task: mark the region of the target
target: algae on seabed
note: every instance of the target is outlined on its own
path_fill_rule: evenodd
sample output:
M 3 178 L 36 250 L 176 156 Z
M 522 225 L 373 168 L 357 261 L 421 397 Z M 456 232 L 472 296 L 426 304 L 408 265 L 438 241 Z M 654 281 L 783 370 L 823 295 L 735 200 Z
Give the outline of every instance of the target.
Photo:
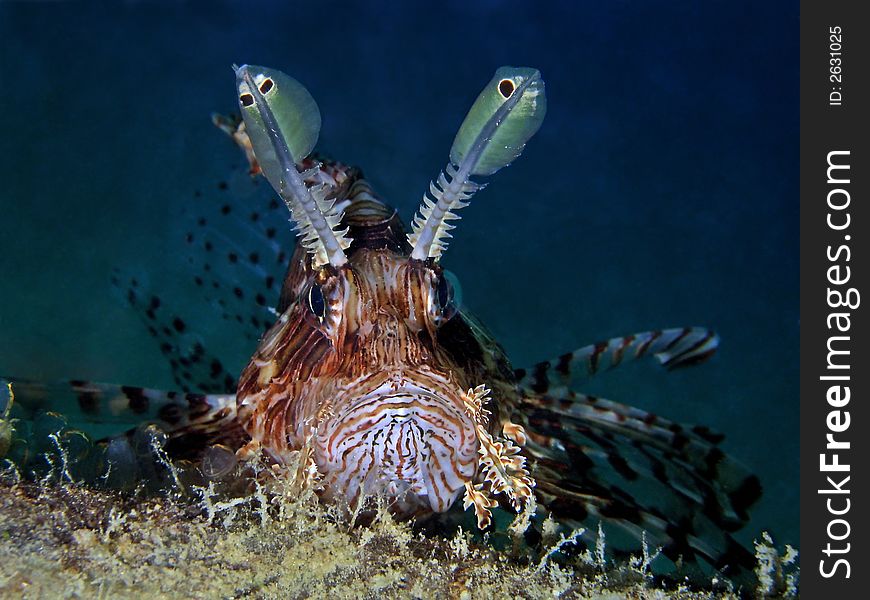
M 0 594 L 5 598 L 431 598 L 734 598 L 732 593 L 657 588 L 642 567 L 603 570 L 571 568 L 546 559 L 522 562 L 474 542 L 461 532 L 449 540 L 415 533 L 409 524 L 395 522 L 381 506 L 371 526 L 351 528 L 314 497 L 297 498 L 276 510 L 258 510 L 257 502 L 214 503 L 205 492 L 203 503 L 169 497 L 136 499 L 75 484 L 5 481 L 0 486 Z

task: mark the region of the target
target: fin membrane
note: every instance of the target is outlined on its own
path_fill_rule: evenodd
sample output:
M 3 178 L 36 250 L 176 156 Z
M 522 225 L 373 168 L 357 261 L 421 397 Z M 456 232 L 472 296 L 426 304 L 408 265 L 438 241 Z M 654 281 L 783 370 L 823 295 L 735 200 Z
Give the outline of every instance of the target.
M 236 376 L 231 374 L 218 357 L 207 350 L 200 338 L 190 331 L 187 321 L 177 314 L 170 311 L 160 296 L 147 290 L 139 278 L 132 276 L 125 277 L 117 268 L 111 277 L 112 285 L 121 292 L 128 303 L 139 314 L 149 333 L 156 341 L 163 356 L 169 363 L 174 381 L 184 393 L 235 393 L 237 381 Z
M 754 564 L 754 556 L 729 535 L 747 523 L 749 508 L 760 498 L 761 490 L 759 479 L 717 447 L 723 437 L 704 428 L 679 425 L 633 407 L 560 388 L 541 395 L 527 390 L 513 418 L 526 425 L 529 441 L 525 447 L 542 503 L 562 522 L 585 526 L 591 538 L 596 521 L 604 522 L 605 530 L 620 532 L 608 538 L 608 547 L 636 551 L 645 532 L 649 545 L 662 547 L 663 554 L 676 564 L 696 562 L 700 559 L 730 577 L 746 573 Z

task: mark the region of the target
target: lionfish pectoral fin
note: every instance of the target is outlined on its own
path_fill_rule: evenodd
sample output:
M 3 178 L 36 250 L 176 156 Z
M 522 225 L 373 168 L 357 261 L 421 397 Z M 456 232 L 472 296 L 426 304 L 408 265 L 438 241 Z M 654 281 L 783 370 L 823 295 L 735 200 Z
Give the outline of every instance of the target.
M 762 494 L 759 479 L 717 447 L 722 437 L 702 427 L 681 426 L 636 408 L 562 388 L 542 394 L 525 391 L 515 420 L 525 422 L 529 440 L 523 450 L 528 454 L 532 475 L 538 484 L 536 490 L 543 504 L 559 521 L 583 523 L 588 529 L 597 520 L 613 523 L 639 544 L 644 531 L 673 561 L 681 556 L 685 562 L 699 557 L 717 569 L 726 569 L 731 575 L 753 566 L 752 554 L 729 535 L 747 523 L 749 510 Z
M 647 356 L 654 356 L 659 363 L 669 369 L 692 365 L 704 361 L 712 355 L 718 346 L 719 338 L 712 330 L 699 327 L 688 327 L 649 331 L 615 338 L 585 346 L 547 361 L 539 363 L 528 369 L 517 369 L 516 374 L 522 387 L 537 393 L 544 393 L 551 387 L 570 386 L 587 379 L 599 372 L 615 368 L 621 364 Z
M 191 332 L 187 321 L 167 307 L 161 296 L 148 290 L 142 277 L 126 275 L 117 269 L 113 273 L 111 279 L 112 284 L 141 318 L 147 330 L 157 343 L 161 353 L 168 362 L 176 385 L 186 393 L 210 393 L 217 394 L 234 392 L 236 388 L 236 380 L 218 357 L 208 350 L 198 336 Z
M 111 437 L 130 434 L 129 428 L 154 423 L 168 437 L 171 455 L 192 456 L 211 445 L 222 444 L 234 447 L 240 446 L 245 436 L 236 423 L 236 407 L 235 396 L 231 394 L 197 394 L 75 380 L 46 384 L 13 378 L 3 380 L 11 383 L 15 396 L 15 409 L 28 418 L 43 412 L 58 412 L 70 426 L 86 431 L 102 426 L 100 434 Z

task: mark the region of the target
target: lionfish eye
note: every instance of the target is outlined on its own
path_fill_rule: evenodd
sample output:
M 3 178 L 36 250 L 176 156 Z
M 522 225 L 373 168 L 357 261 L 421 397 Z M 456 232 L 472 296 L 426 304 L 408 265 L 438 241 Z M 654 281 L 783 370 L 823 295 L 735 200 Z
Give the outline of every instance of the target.
M 325 316 L 325 310 L 326 306 L 322 290 L 320 286 L 314 283 L 309 290 L 308 301 L 309 307 L 314 315 L 321 319 Z
M 254 104 L 254 97 L 249 93 L 242 93 L 239 98 L 241 103 L 243 107 L 248 107 Z
M 462 298 L 462 292 L 460 283 L 457 277 L 450 271 L 445 269 L 436 275 L 437 279 L 434 290 L 433 304 L 437 304 L 436 322 L 443 323 L 453 318 L 460 310 Z
M 442 309 L 446 307 L 451 303 L 453 296 L 453 289 L 447 277 L 443 274 L 438 278 L 437 289 L 436 289 L 438 304 Z
M 510 79 L 503 79 L 499 82 L 498 89 L 501 95 L 506 99 L 507 99 L 511 96 L 515 89 L 514 82 Z
M 273 80 L 270 78 L 266 78 L 260 83 L 259 88 L 260 92 L 265 95 L 267 93 L 273 88 L 274 84 Z

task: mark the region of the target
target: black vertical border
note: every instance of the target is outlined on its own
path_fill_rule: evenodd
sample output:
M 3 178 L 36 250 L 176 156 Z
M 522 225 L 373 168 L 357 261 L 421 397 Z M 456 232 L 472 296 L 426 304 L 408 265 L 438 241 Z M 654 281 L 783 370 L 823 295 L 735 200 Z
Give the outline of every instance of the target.
M 870 569 L 870 535 L 867 524 L 870 507 L 870 412 L 867 408 L 870 375 L 869 338 L 866 315 L 870 302 L 868 242 L 870 235 L 868 135 L 870 63 L 870 22 L 867 3 L 859 0 L 800 1 L 800 190 L 801 279 L 800 283 L 801 459 L 801 596 L 807 598 L 868 598 L 864 576 Z M 826 494 L 819 491 L 832 487 L 825 478 L 829 475 L 840 484 L 843 473 L 820 471 L 820 454 L 836 452 L 825 448 L 829 412 L 837 409 L 827 404 L 828 387 L 836 383 L 850 386 L 850 402 L 839 410 L 849 412 L 850 423 L 847 431 L 834 434 L 837 440 L 848 441 L 852 447 L 839 453 L 839 462 L 849 464 L 848 494 Z M 827 369 L 828 339 L 832 335 L 848 335 L 849 369 L 836 372 L 849 375 L 849 382 L 822 381 L 819 377 L 835 373 Z M 850 198 L 848 208 L 834 215 L 835 221 L 848 211 L 851 225 L 846 230 L 835 231 L 827 225 L 828 193 L 835 188 L 846 188 Z M 827 183 L 828 152 L 848 150 L 849 183 L 844 185 Z M 857 309 L 829 307 L 827 299 L 828 288 L 843 290 L 854 287 L 863 296 Z M 831 27 L 842 28 L 842 82 L 831 81 Z M 849 537 L 840 541 L 828 539 L 828 524 L 837 517 L 849 521 Z M 850 324 L 849 333 L 828 330 L 828 314 L 848 311 Z M 850 281 L 837 287 L 828 282 L 828 269 L 836 264 L 850 267 Z M 826 502 L 830 497 L 834 509 L 843 509 L 846 497 L 850 500 L 849 512 L 840 517 L 830 514 Z M 837 261 L 828 260 L 828 246 L 836 257 L 836 249 L 845 244 L 850 248 L 850 259 L 847 263 L 845 250 Z M 837 558 L 845 558 L 849 564 L 849 578 L 844 564 L 840 564 L 831 578 L 822 577 L 821 569 L 830 572 Z M 842 91 L 842 105 L 829 106 L 831 91 Z M 842 549 L 849 545 L 847 554 L 823 553 L 830 541 L 832 548 Z M 833 535 L 840 536 L 847 530 L 841 522 L 832 527 Z M 836 192 L 834 203 L 842 203 L 845 196 Z

